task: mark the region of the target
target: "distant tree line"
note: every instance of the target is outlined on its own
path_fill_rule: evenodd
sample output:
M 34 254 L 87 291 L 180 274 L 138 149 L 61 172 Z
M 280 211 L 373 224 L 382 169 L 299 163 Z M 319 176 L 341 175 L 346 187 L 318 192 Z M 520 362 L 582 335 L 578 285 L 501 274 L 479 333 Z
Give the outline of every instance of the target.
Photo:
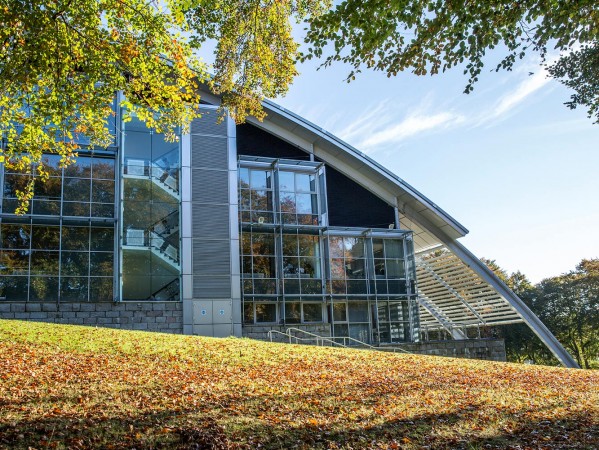
M 495 261 L 482 259 L 524 302 L 543 322 L 571 354 L 582 368 L 599 368 L 599 259 L 583 259 L 573 271 L 557 276 L 545 279 L 534 286 L 521 271 L 509 274 L 498 266 Z M 493 331 L 505 339 L 508 362 L 533 362 L 537 364 L 558 365 L 557 361 L 548 349 L 526 324 L 521 323 L 502 327 Z

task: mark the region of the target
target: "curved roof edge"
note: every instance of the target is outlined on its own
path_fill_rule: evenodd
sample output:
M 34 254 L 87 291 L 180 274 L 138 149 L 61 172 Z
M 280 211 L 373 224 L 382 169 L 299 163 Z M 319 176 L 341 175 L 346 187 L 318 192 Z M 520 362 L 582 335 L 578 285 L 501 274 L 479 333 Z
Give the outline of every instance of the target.
M 373 169 L 385 178 L 391 181 L 401 190 L 418 202 L 444 222 L 447 225 L 460 237 L 465 236 L 469 231 L 455 219 L 432 201 L 398 176 L 373 159 L 341 139 L 304 118 L 281 106 L 269 100 L 264 100 L 263 105 L 267 113 L 275 113 L 299 126 L 318 137 L 325 140 L 347 154 L 355 158 L 362 163 L 367 165 Z

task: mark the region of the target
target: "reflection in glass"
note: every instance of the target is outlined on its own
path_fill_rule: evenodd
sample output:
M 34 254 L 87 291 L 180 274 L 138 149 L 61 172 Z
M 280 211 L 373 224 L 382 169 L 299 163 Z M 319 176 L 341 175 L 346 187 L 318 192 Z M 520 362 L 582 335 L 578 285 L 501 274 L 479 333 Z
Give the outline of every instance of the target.
M 83 302 L 88 300 L 88 285 L 89 279 L 86 277 L 61 277 L 61 281 L 60 292 L 61 300 L 68 301 L 83 301 Z
M 304 322 L 322 322 L 323 320 L 322 308 L 322 304 L 318 303 L 304 303 L 303 306 Z
M 298 302 L 286 302 L 285 305 L 285 323 L 301 323 L 301 304 Z
M 38 275 L 59 275 L 59 252 L 41 251 L 31 251 L 31 263 L 30 273 Z
M 61 259 L 61 275 L 68 275 L 87 276 L 89 272 L 89 253 L 85 252 L 78 252 L 66 251 L 62 252 Z
M 256 303 L 255 306 L 255 311 L 256 323 L 271 323 L 276 322 L 276 304 L 272 303 Z

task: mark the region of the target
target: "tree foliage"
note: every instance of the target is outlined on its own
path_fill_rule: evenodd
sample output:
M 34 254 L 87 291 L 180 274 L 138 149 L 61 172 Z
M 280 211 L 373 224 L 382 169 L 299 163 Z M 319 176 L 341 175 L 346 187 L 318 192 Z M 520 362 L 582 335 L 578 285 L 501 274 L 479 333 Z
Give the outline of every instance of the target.
M 548 72 L 578 93 L 568 102 L 569 107 L 583 106 L 588 108 L 589 115 L 599 120 L 599 94 L 597 54 L 597 45 L 599 34 L 599 6 L 595 0 L 568 2 L 549 0 L 499 0 L 475 2 L 460 0 L 344 0 L 333 9 L 310 22 L 306 40 L 310 47 L 302 59 L 325 56 L 325 66 L 339 60 L 353 66 L 347 80 L 353 79 L 364 67 L 385 72 L 389 77 L 403 71 L 411 71 L 418 75 L 435 74 L 464 64 L 464 72 L 469 77 L 465 92 L 470 93 L 485 64 L 485 56 L 489 50 L 499 47 L 507 52 L 494 69 L 511 70 L 517 61 L 530 52 L 539 52 L 544 63 L 548 50 L 554 49 L 564 54 Z
M 524 275 L 519 272 L 509 275 L 493 261 L 483 260 L 524 302 L 541 320 L 568 350 L 582 368 L 593 368 L 599 366 L 599 259 L 581 260 L 574 271 L 562 275 L 546 279 L 533 286 Z M 503 327 L 500 331 L 505 339 L 508 359 L 519 362 L 529 360 L 545 364 L 556 364 L 557 362 L 546 347 L 524 323 Z
M 290 17 L 302 18 L 322 12 L 327 5 L 326 0 L 250 1 L 194 0 L 170 0 L 166 2 L 138 0 L 0 0 L 0 135 L 5 139 L 0 159 L 7 167 L 30 173 L 30 183 L 17 193 L 21 203 L 18 212 L 25 212 L 36 181 L 49 178 L 41 159 L 43 153 L 60 154 L 63 167 L 71 163 L 83 137 L 88 145 L 105 147 L 114 141 L 106 120 L 114 111 L 115 92 L 123 92 L 124 100 L 116 107 L 123 107 L 128 115 L 135 114 L 149 126 L 175 140 L 174 130 L 178 127 L 186 129 L 198 113 L 200 83 L 208 82 L 216 93 L 223 93 L 225 105 L 237 120 L 243 120 L 249 113 L 261 117 L 260 101 L 265 96 L 275 96 L 285 92 L 296 73 L 294 63 L 297 46 L 291 36 Z M 193 54 L 201 44 L 211 38 L 218 40 L 213 80 L 208 78 L 206 65 Z

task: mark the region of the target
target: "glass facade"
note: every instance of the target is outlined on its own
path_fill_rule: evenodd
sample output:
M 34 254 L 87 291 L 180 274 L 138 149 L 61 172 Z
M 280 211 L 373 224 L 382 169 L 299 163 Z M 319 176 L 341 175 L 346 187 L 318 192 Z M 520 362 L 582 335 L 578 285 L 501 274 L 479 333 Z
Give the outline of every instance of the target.
M 34 196 L 27 215 L 19 216 L 13 214 L 18 204 L 17 190 L 22 190 L 31 174 L 1 167 L 2 199 L 0 219 L 0 301 L 25 301 L 74 302 L 128 300 L 180 300 L 180 148 L 178 142 L 167 142 L 161 134 L 154 133 L 137 120 L 122 124 L 122 134 L 115 137 L 115 146 L 103 151 L 85 147 L 86 141 L 80 139 L 82 146 L 75 164 L 62 169 L 58 155 L 45 155 L 43 159 L 50 176 L 46 183 L 36 182 Z M 111 129 L 116 130 L 116 121 L 111 121 Z M 121 226 L 115 228 L 118 216 Z
M 74 165 L 64 168 L 60 167 L 58 155 L 47 155 L 43 158 L 50 174 L 49 180 L 45 183 L 38 182 L 35 186 L 35 196 L 31 203 L 28 214 L 19 217 L 13 214 L 17 206 L 16 190 L 21 189 L 27 182 L 30 174 L 17 171 L 3 170 L 2 220 L 0 226 L 0 298 L 7 301 L 61 301 L 66 302 L 109 301 L 114 299 L 114 262 L 115 170 L 114 153 L 109 151 L 99 155 L 82 150 Z
M 179 300 L 181 268 L 180 259 L 180 142 L 168 142 L 163 135 L 146 128 L 144 124 L 135 119 L 124 124 L 125 134 L 123 140 L 122 162 L 121 237 L 121 300 Z
M 327 227 L 326 185 L 324 167 L 318 163 L 241 157 L 239 170 L 240 208 L 240 243 L 244 324 L 292 324 L 329 323 L 334 337 L 350 337 L 367 343 L 389 343 L 411 341 L 418 337 L 418 311 L 415 292 L 411 233 L 401 231 Z

